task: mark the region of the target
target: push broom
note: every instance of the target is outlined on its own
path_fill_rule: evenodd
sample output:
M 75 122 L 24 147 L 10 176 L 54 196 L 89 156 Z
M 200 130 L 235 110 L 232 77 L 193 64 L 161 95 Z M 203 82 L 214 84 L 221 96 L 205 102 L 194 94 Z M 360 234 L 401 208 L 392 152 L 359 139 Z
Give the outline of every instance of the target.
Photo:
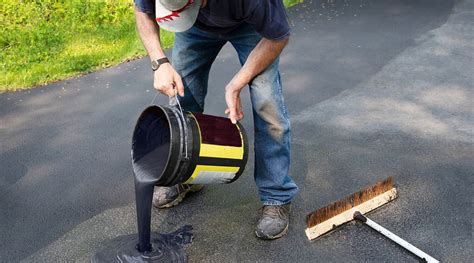
M 383 227 L 366 217 L 365 214 L 391 201 L 397 197 L 397 192 L 393 185 L 393 177 L 388 178 L 372 186 L 370 186 L 340 200 L 319 209 L 307 215 L 306 220 L 307 225 L 306 232 L 308 239 L 312 240 L 334 229 L 339 226 L 355 219 L 364 223 L 401 246 L 427 262 L 440 262 Z

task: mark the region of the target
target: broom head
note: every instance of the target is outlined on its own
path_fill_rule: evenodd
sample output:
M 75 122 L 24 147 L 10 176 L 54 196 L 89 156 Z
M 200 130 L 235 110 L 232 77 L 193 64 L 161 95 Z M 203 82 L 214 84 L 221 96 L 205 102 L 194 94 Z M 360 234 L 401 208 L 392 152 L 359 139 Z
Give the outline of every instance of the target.
M 307 227 L 305 233 L 310 240 L 318 237 L 336 228 L 337 227 L 354 219 L 354 212 L 359 211 L 362 215 L 391 201 L 397 197 L 397 192 L 393 185 L 393 178 L 389 176 L 388 178 L 372 186 L 367 187 L 353 194 L 333 203 L 319 209 L 307 215 L 306 219 Z

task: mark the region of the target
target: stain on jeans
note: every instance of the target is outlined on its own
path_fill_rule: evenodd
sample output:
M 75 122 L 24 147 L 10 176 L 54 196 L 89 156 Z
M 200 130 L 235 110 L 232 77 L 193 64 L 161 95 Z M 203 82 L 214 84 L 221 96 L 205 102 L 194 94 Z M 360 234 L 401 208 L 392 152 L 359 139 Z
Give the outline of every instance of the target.
M 278 111 L 276 105 L 271 102 L 264 102 L 257 110 L 258 115 L 266 122 L 267 130 L 268 134 L 276 141 L 282 141 L 284 133 L 285 133 L 286 129 L 283 124 L 281 119 L 278 115 Z

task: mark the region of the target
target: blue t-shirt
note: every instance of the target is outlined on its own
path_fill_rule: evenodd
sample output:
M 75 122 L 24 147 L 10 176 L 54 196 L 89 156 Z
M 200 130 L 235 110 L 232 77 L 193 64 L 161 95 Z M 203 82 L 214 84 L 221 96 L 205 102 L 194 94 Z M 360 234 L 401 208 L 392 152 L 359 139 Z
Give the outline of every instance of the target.
M 288 22 L 285 8 L 283 4 L 282 0 L 208 0 L 206 6 L 200 10 L 195 26 L 202 30 L 211 32 L 222 33 L 226 33 L 235 29 L 243 23 L 247 23 L 253 26 L 259 34 L 266 38 L 276 40 L 287 37 L 290 33 L 290 28 Z M 143 12 L 155 15 L 155 0 L 134 0 L 137 7 Z

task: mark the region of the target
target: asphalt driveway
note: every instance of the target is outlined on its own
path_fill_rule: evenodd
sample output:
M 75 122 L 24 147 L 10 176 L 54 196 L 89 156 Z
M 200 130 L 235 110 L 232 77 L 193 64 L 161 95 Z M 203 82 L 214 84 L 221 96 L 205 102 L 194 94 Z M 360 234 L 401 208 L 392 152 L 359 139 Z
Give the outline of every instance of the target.
M 232 262 L 238 261 L 291 262 L 321 261 L 326 262 L 416 262 L 416 258 L 363 225 L 351 223 L 313 242 L 309 242 L 304 235 L 306 213 L 390 175 L 394 176 L 401 197 L 371 214 L 373 219 L 443 262 L 474 262 L 472 231 L 472 187 L 474 168 L 473 134 L 474 130 L 473 88 L 474 50 L 474 1 L 335 0 L 331 1 L 307 1 L 290 9 L 289 15 L 293 28 L 291 42 L 280 59 L 286 101 L 291 115 L 293 145 L 291 174 L 302 189 L 293 203 L 292 223 L 287 237 L 272 242 L 260 241 L 254 237 L 253 231 L 260 206 L 252 176 L 253 158 L 251 153 L 245 174 L 234 184 L 209 186 L 203 192 L 192 196 L 177 208 L 153 212 L 152 230 L 162 232 L 172 231 L 185 224 L 194 225 L 195 241 L 187 249 L 191 261 Z M 80 77 L 27 91 L 0 94 L 0 261 L 87 261 L 100 245 L 117 236 L 136 232 L 133 184 L 130 156 L 131 133 L 138 114 L 149 104 L 154 95 L 148 59 L 144 58 Z M 238 69 L 238 61 L 234 50 L 226 45 L 212 68 L 206 110 L 209 114 L 224 115 L 224 86 Z M 246 116 L 243 123 L 253 142 L 250 100 L 245 90 L 243 100 Z M 158 103 L 166 103 L 166 99 L 160 96 Z

